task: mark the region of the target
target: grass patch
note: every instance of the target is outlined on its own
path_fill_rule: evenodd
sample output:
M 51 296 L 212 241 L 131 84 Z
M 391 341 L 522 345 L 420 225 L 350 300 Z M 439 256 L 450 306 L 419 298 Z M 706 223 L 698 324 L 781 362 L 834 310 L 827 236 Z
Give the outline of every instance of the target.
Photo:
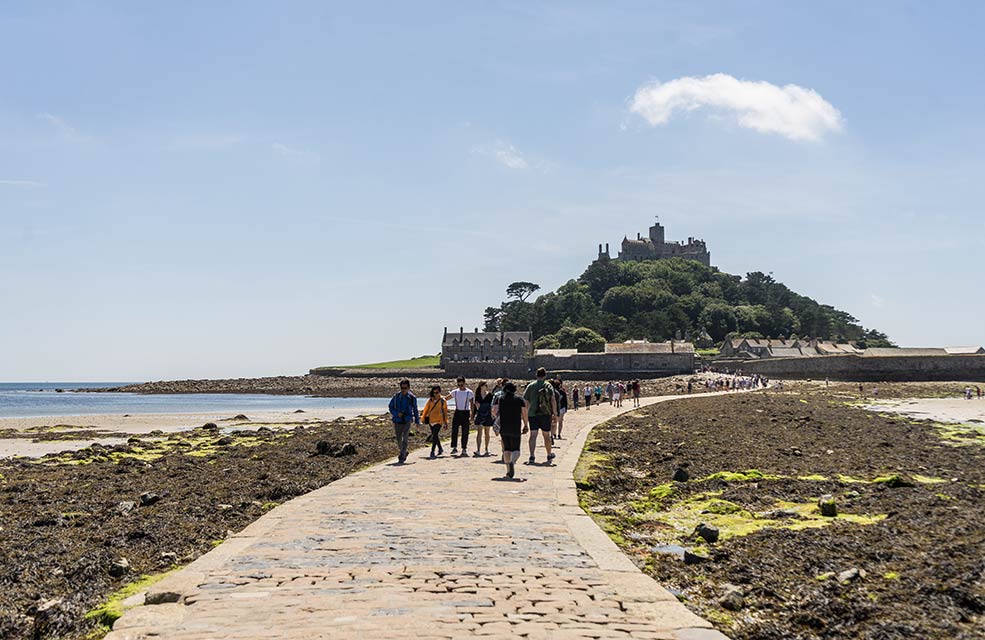
M 314 370 L 323 369 L 399 369 L 422 368 L 437 368 L 440 363 L 440 355 L 426 355 L 408 359 L 355 365 L 346 365 L 334 367 L 321 367 Z

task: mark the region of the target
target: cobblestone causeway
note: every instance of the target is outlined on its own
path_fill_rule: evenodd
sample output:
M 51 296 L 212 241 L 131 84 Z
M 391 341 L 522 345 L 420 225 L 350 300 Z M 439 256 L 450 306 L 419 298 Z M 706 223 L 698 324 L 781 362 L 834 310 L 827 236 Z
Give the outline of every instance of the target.
M 427 450 L 413 451 L 404 467 L 388 462 L 347 477 L 280 506 L 138 598 L 149 603 L 129 610 L 115 625 L 107 640 L 162 638 L 185 640 L 267 638 L 637 638 L 706 640 L 725 639 L 634 566 L 579 507 L 571 472 L 592 426 L 631 408 L 600 407 L 568 413 L 556 465 L 516 466 L 525 483 L 497 480 L 505 470 L 495 457 L 427 460 Z M 541 443 L 537 453 L 542 462 L 545 456 Z M 671 398 L 645 399 L 646 404 Z

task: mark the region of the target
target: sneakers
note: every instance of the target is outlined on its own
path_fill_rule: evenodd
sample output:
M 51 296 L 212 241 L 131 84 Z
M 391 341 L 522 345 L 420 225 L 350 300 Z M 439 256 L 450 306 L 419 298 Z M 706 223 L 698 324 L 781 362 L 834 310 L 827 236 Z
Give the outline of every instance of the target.
M 473 457 L 481 457 L 481 452 L 478 450 L 474 452 Z
M 556 454 L 553 452 L 551 452 L 547 457 L 547 461 L 549 462 L 555 459 L 556 458 Z
M 432 460 L 436 458 L 436 455 L 434 451 L 431 451 L 430 456 L 429 454 L 429 459 L 433 459 Z
M 451 455 L 455 455 L 458 454 L 458 450 L 457 447 L 455 447 L 451 449 Z
M 506 475 L 508 478 L 513 479 L 515 475 L 515 464 L 510 462 L 507 466 L 507 471 Z
M 535 456 L 530 456 L 527 462 L 528 466 L 530 464 L 535 464 Z

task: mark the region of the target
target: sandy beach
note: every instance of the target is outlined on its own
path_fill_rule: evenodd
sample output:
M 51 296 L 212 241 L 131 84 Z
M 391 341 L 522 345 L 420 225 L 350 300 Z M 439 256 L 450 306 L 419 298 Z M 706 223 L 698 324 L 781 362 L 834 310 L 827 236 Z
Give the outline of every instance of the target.
M 154 431 L 173 432 L 188 430 L 213 421 L 225 431 L 254 429 L 264 426 L 271 428 L 292 428 L 300 424 L 331 421 L 340 418 L 351 418 L 361 415 L 374 415 L 382 412 L 368 406 L 342 409 L 308 409 L 301 413 L 290 411 L 273 411 L 259 412 L 247 416 L 247 420 L 237 419 L 229 413 L 183 413 L 128 415 L 93 415 L 19 418 L 0 418 L 0 458 L 15 456 L 39 456 L 51 453 L 84 448 L 94 443 L 111 445 L 124 443 L 127 436 L 147 434 Z M 64 439 L 56 438 L 57 433 L 72 434 Z M 90 438 L 78 432 L 92 433 Z

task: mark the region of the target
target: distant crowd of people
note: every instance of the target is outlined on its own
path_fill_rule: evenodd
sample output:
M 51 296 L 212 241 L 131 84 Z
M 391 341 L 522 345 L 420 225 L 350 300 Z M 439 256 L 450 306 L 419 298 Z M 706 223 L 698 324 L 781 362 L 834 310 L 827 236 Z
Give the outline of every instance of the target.
M 506 468 L 505 479 L 516 480 L 516 465 L 522 457 L 522 440 L 526 436 L 529 455 L 526 464 L 536 464 L 536 450 L 540 439 L 546 452 L 546 463 L 550 465 L 557 455 L 553 450 L 557 440 L 563 439 L 564 417 L 568 410 L 591 409 L 592 404 L 606 403 L 619 407 L 627 396 L 632 398 L 634 407 L 640 406 L 641 381 L 610 382 L 605 385 L 573 385 L 569 388 L 561 379 L 549 379 L 544 367 L 536 371 L 536 380 L 526 385 L 521 395 L 515 382 L 507 378 L 497 378 L 491 387 L 486 381 L 479 382 L 474 389 L 468 388 L 464 377 L 458 377 L 456 388 L 446 393 L 439 384 L 431 387 L 423 409 L 419 409 L 417 397 L 411 392 L 409 380 L 401 380 L 398 391 L 390 401 L 389 406 L 399 453 L 398 464 L 405 464 L 408 454 L 410 428 L 423 424 L 429 428 L 430 459 L 443 456 L 442 432 L 450 429 L 450 456 L 455 457 L 468 457 L 470 436 L 474 433 L 474 457 L 490 456 L 491 432 L 498 436 L 502 445 L 502 457 Z
M 765 377 L 758 374 L 750 376 L 744 376 L 737 373 L 729 375 L 725 375 L 714 378 L 708 378 L 704 379 L 704 384 L 707 390 L 720 391 L 730 391 L 751 390 L 769 387 L 769 380 Z M 688 382 L 688 393 L 692 393 L 692 381 Z

